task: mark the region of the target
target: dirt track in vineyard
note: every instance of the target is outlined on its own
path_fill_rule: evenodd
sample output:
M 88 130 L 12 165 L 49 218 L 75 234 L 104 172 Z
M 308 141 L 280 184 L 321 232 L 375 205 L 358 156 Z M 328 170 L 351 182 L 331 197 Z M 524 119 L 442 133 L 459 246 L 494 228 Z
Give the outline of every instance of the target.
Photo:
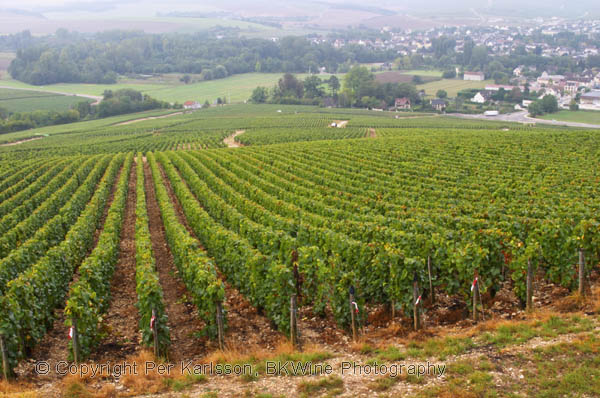
M 137 301 L 136 286 L 136 250 L 135 246 L 136 194 L 136 169 L 134 164 L 131 168 L 128 184 L 128 193 L 126 207 L 124 211 L 123 225 L 121 235 L 119 257 L 114 272 L 111 284 L 111 298 L 110 306 L 105 317 L 105 323 L 109 333 L 95 352 L 91 359 L 98 361 L 123 360 L 141 348 L 140 344 L 139 321 L 138 311 L 135 305 Z
M 224 306 L 226 311 L 227 325 L 227 330 L 225 338 L 226 346 L 240 350 L 259 347 L 268 349 L 273 348 L 284 338 L 277 330 L 273 328 L 270 321 L 264 316 L 259 313 L 239 291 L 229 284 L 223 274 L 219 273 L 219 277 L 224 281 L 225 289 L 225 301 Z M 165 185 L 175 209 L 179 220 L 186 228 L 191 235 L 197 238 L 186 219 L 181 206 L 161 166 L 161 172 L 166 183 Z M 213 342 L 213 349 L 217 348 Z
M 68 341 L 68 328 L 65 324 L 64 305 L 55 311 L 55 319 L 51 328 L 45 335 L 40 343 L 35 347 L 31 356 L 32 360 L 36 362 L 41 361 L 46 361 L 53 365 L 60 361 L 67 360 L 69 355 Z M 104 209 L 99 225 L 94 234 L 94 238 L 92 248 L 88 252 L 88 256 L 96 246 L 109 210 L 114 198 L 120 176 L 123 170 L 123 165 L 121 169 L 117 174 L 113 182 L 112 188 Z M 33 376 L 40 379 L 40 380 L 57 377 L 56 373 L 52 372 L 46 377 L 40 377 L 33 372 L 33 368 L 29 367 L 26 371 L 28 376 Z M 78 270 L 76 270 L 71 284 L 78 280 Z M 65 303 L 67 298 L 69 297 L 65 297 Z
M 174 263 L 173 257 L 168 247 L 164 227 L 162 221 L 153 183 L 151 170 L 144 158 L 144 168 L 147 208 L 149 220 L 149 226 L 152 242 L 152 246 L 161 285 L 163 290 L 166 313 L 168 317 L 168 325 L 170 330 L 171 344 L 169 351 L 169 360 L 174 361 L 180 361 L 184 359 L 194 359 L 201 358 L 206 352 L 206 338 L 198 338 L 197 334 L 204 325 L 199 319 L 194 305 L 186 299 L 186 289 L 184 284 L 177 276 L 177 269 Z

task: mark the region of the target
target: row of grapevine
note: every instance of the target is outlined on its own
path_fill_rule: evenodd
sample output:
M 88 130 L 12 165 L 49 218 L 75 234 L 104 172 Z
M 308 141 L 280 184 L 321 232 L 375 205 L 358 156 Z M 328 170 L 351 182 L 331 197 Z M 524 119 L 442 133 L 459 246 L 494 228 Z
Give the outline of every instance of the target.
M 93 243 L 95 231 L 98 227 L 115 178 L 123 162 L 124 155 L 113 157 L 98 186 L 92 178 L 83 184 L 86 190 L 93 195 L 60 244 L 50 249 L 46 255 L 8 284 L 4 294 L 0 299 L 0 329 L 11 370 L 16 365 L 18 360 L 24 357 L 29 350 L 40 341 L 53 321 L 55 309 L 64 304 L 64 298 L 75 269 L 85 257 Z
M 12 211 L 26 200 L 43 188 L 46 184 L 60 172 L 62 171 L 65 165 L 65 161 L 64 161 L 53 164 L 50 168 L 46 169 L 42 168 L 43 175 L 41 172 L 34 172 L 34 175 L 41 174 L 38 178 L 32 178 L 32 181 L 28 181 L 21 191 L 17 187 L 21 184 L 18 184 L 6 191 L 7 195 L 4 197 L 0 198 L 0 217 L 3 217 Z
M 221 271 L 227 276 L 227 280 L 247 296 L 253 305 L 259 308 L 263 308 L 265 312 L 281 329 L 286 330 L 289 326 L 289 315 L 286 310 L 293 285 L 292 270 L 281 263 L 270 262 L 268 258 L 253 248 L 247 240 L 220 225 L 200 207 L 198 203 L 180 177 L 169 159 L 161 153 L 157 155 L 173 187 L 174 192 L 182 207 L 185 215 L 196 235 L 219 265 Z M 190 181 L 190 175 L 186 175 L 184 170 L 185 181 Z
M 313 128 L 296 128 L 267 128 L 247 130 L 245 133 L 236 137 L 236 141 L 246 145 L 265 145 L 278 143 L 308 141 L 325 140 L 336 140 L 358 138 L 364 138 L 367 131 L 363 128 L 333 128 L 329 127 Z
M 121 233 L 123 225 L 123 215 L 127 199 L 128 185 L 133 157 L 131 152 L 126 157 L 107 216 L 95 248 L 79 267 L 79 279 L 70 286 L 68 299 L 64 311 L 69 322 L 76 320 L 80 353 L 83 360 L 90 354 L 92 348 L 99 342 L 100 334 L 100 322 L 110 303 L 110 286 L 115 266 L 119 253 Z
M 57 214 L 48 221 L 24 242 L 19 242 L 19 236 L 4 235 L 1 243 L 15 248 L 8 255 L 0 261 L 0 292 L 4 292 L 7 283 L 18 276 L 22 272 L 26 270 L 37 261 L 44 256 L 49 249 L 58 245 L 62 241 L 85 207 L 90 198 L 108 163 L 110 157 L 106 156 L 102 158 L 91 159 L 88 165 L 94 167 L 91 172 L 84 167 L 81 171 L 81 175 L 73 176 L 72 179 L 86 178 L 81 184 L 68 184 L 64 187 L 74 191 L 67 202 L 61 207 Z M 53 202 L 48 201 L 51 207 Z M 69 192 L 65 190 L 66 197 Z M 24 231 L 28 234 L 32 231 Z M 12 242 L 8 238 L 13 238 Z
M 224 300 L 225 293 L 223 284 L 217 275 L 215 266 L 199 245 L 198 241 L 190 235 L 178 219 L 174 208 L 171 202 L 166 188 L 163 183 L 159 168 L 153 153 L 148 153 L 147 157 L 152 173 L 155 192 L 164 226 L 167 240 L 176 265 L 200 317 L 205 323 L 204 333 L 211 338 L 215 338 L 218 332 L 217 327 L 216 312 L 217 304 Z
M 45 159 L 41 161 L 37 160 L 29 161 L 25 164 L 20 164 L 20 162 L 7 162 L 2 165 L 2 169 L 6 170 L 0 183 L 0 201 L 3 201 L 12 194 L 19 191 L 28 185 L 43 173 L 44 173 L 52 162 Z M 10 189 L 10 195 L 4 192 Z M 18 163 L 12 167 L 11 167 L 14 163 Z
M 209 173 L 194 157 L 186 153 L 177 154 L 169 152 L 168 157 L 184 177 L 190 189 L 205 211 L 216 221 L 248 240 L 250 244 L 260 252 L 266 255 L 271 267 L 277 268 L 279 263 L 283 263 L 290 269 L 296 267 L 303 281 L 298 292 L 304 304 L 311 304 L 320 309 L 324 309 L 323 300 L 330 292 L 329 284 L 332 272 L 323 266 L 325 256 L 317 246 L 302 246 L 298 241 L 297 237 L 291 236 L 285 232 L 291 230 L 286 220 L 277 217 L 269 218 L 269 214 L 262 208 L 252 201 L 246 199 Z
M 402 261 L 396 266 L 391 267 L 392 271 L 401 270 L 402 280 L 389 285 L 406 286 L 406 296 L 410 296 L 410 282 L 412 278 L 412 270 L 418 269 L 423 270 L 423 265 L 428 255 L 435 258 L 440 276 L 439 283 L 448 286 L 450 291 L 456 291 L 461 285 L 463 291 L 468 289 L 468 282 L 472 277 L 475 268 L 484 271 L 492 283 L 499 281 L 498 275 L 508 253 L 519 249 L 518 241 L 511 238 L 509 226 L 501 219 L 493 223 L 484 220 L 470 219 L 466 216 L 460 221 L 433 217 L 434 223 L 428 222 L 427 216 L 431 219 L 430 209 L 423 212 L 423 219 L 414 219 L 405 212 L 405 223 L 388 219 L 387 223 L 392 229 L 382 229 L 374 224 L 366 231 L 360 223 L 335 223 L 335 219 L 352 219 L 353 215 L 324 206 L 313 201 L 299 200 L 297 195 L 286 195 L 276 188 L 286 185 L 284 180 L 273 181 L 273 185 L 266 186 L 260 179 L 253 179 L 247 164 L 240 168 L 240 158 L 244 157 L 245 150 L 241 156 L 238 151 L 235 155 L 225 154 L 215 155 L 215 159 L 235 171 L 231 176 L 240 175 L 245 183 L 232 181 L 235 187 L 246 186 L 253 189 L 246 191 L 250 200 L 265 206 L 267 202 L 256 195 L 256 187 L 267 189 L 278 198 L 272 204 L 271 210 L 279 212 L 288 207 L 282 206 L 281 199 L 285 198 L 285 203 L 301 204 L 303 208 L 308 209 L 312 212 L 322 213 L 321 218 L 304 212 L 301 217 L 306 220 L 316 221 L 318 225 L 333 227 L 340 232 L 353 236 L 367 244 L 382 242 L 389 242 L 399 249 L 398 255 Z M 568 244 L 569 239 L 563 241 L 559 255 L 552 255 L 557 259 L 555 264 L 562 258 L 561 264 L 568 264 L 574 256 L 576 247 Z M 339 158 L 331 164 L 333 169 L 337 166 L 338 174 L 325 179 L 334 183 L 347 174 L 339 169 L 345 167 L 346 162 L 340 163 Z M 271 162 L 253 170 L 263 178 L 273 170 Z M 314 155 L 315 162 L 303 164 L 318 168 L 323 161 L 330 162 L 329 158 L 325 158 Z M 563 279 L 570 273 L 563 265 L 554 265 Z M 281 169 L 286 170 L 284 160 L 290 161 L 293 151 L 281 156 Z M 471 232 L 459 234 L 460 240 L 456 241 L 456 236 L 449 239 L 452 235 L 452 231 L 466 231 Z M 309 157 L 316 152 L 313 144 L 308 152 L 298 156 Z M 298 214 L 298 209 L 292 207 L 287 215 L 291 217 L 294 213 Z M 367 192 L 371 189 L 357 185 L 357 191 Z M 591 219 L 586 222 L 589 231 L 595 224 Z M 461 280 L 456 280 L 456 270 L 460 270 Z M 365 211 L 364 218 L 373 217 L 372 213 Z M 565 220 L 557 220 L 562 226 L 569 225 Z M 368 150 L 369 159 L 378 154 Z M 387 272 L 387 277 L 395 279 L 394 273 Z M 383 270 L 386 268 L 382 265 L 370 268 Z M 194 156 L 213 155 L 212 151 Z M 281 148 L 271 150 L 268 159 L 272 159 L 272 153 Z M 349 184 L 341 187 L 351 187 L 354 183 L 348 179 Z M 320 170 L 313 175 L 321 176 L 324 171 Z M 353 152 L 340 152 L 345 157 Z M 358 169 L 351 174 L 356 179 Z M 389 296 L 401 294 L 390 291 Z M 376 287 L 378 283 L 365 283 Z M 547 242 L 546 251 L 552 247 Z M 290 174 L 292 181 L 299 181 Z M 575 229 L 568 235 L 575 236 Z M 219 178 L 225 178 L 225 174 L 219 174 Z M 406 266 L 413 261 L 415 266 Z M 546 271 L 551 271 L 551 267 L 546 267 Z M 515 262 L 512 266 L 516 267 L 519 262 Z M 411 224 L 421 227 L 415 229 Z M 360 164 L 359 158 L 354 164 Z M 548 272 L 551 279 L 553 272 Z M 335 198 L 327 197 L 333 202 Z M 231 198 L 231 194 L 223 197 Z M 279 172 L 279 168 L 274 169 Z M 351 178 L 349 173 L 347 178 Z
M 79 183 L 78 178 L 70 179 L 77 170 L 85 169 L 85 167 L 80 168 L 82 162 L 78 160 L 74 160 L 59 174 L 46 184 L 44 188 L 14 209 L 0 220 L 0 235 L 4 239 L 7 232 L 12 229 L 12 233 L 19 236 L 19 240 L 23 241 L 29 236 L 27 232 L 23 233 L 23 229 L 27 231 L 35 230 L 39 227 L 39 223 L 31 222 L 32 219 L 36 219 L 38 215 L 42 215 L 41 222 L 56 214 L 43 207 L 50 205 L 57 211 L 61 204 L 60 201 L 65 197 L 64 193 L 69 192 L 68 188 L 63 192 L 65 186 L 70 182 L 73 184 Z M 6 246 L 0 243 L 0 258 L 5 257 L 8 253 Z M 30 224 L 25 229 L 23 224 Z M 22 229 L 18 233 L 14 229 Z M 87 172 L 91 167 L 91 162 Z M 58 191 L 62 194 L 57 195 Z M 12 228 L 18 225 L 18 228 Z
M 136 291 L 138 299 L 137 305 L 140 316 L 140 322 L 139 327 L 142 333 L 142 343 L 147 346 L 153 345 L 153 333 L 150 326 L 154 310 L 159 345 L 158 350 L 161 354 L 165 354 L 170 342 L 169 329 L 167 325 L 167 317 L 163 300 L 163 292 L 160 283 L 153 252 L 147 210 L 145 188 L 144 165 L 141 152 L 137 155 L 136 170 L 136 225 L 135 229 L 136 259 Z

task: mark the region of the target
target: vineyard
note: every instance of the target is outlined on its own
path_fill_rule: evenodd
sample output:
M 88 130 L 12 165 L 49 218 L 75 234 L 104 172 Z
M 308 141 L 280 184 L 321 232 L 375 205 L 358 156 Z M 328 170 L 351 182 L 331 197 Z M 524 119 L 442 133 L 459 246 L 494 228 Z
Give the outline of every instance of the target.
M 240 307 L 253 310 L 251 319 L 288 336 L 297 327 L 290 316 L 290 301 L 344 334 L 351 334 L 355 312 L 348 299 L 351 291 L 360 324 L 379 308 L 392 308 L 396 317 L 412 318 L 416 284 L 424 298 L 436 294 L 455 298 L 470 309 L 475 275 L 480 296 L 494 296 L 507 282 L 522 304 L 526 301 L 528 266 L 546 282 L 577 290 L 579 251 L 585 255 L 585 274 L 592 272 L 600 257 L 600 171 L 600 147 L 596 131 L 556 129 L 418 115 L 296 107 L 239 105 L 125 125 L 112 124 L 84 130 L 73 125 L 37 140 L 0 148 L 0 337 L 4 354 L 2 370 L 12 377 L 26 358 L 44 358 L 39 349 L 68 334 L 73 337 L 52 355 L 79 362 L 98 357 L 109 342 L 118 345 L 120 328 L 106 319 L 123 304 L 113 302 L 116 279 L 122 278 L 135 307 L 129 340 L 172 359 L 200 356 L 218 348 L 218 342 L 239 333 Z M 224 140 L 237 132 L 238 149 L 228 149 Z M 343 127 L 330 127 L 333 122 L 348 121 Z

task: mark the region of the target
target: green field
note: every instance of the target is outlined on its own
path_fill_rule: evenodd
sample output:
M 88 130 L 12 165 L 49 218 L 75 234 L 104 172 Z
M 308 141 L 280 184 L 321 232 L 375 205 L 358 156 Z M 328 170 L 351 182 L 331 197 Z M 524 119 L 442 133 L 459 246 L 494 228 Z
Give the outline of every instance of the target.
M 490 80 L 480 81 L 467 81 L 455 79 L 444 79 L 432 82 L 416 86 L 419 89 L 424 89 L 428 97 L 434 97 L 438 90 L 443 90 L 447 91 L 449 97 L 455 97 L 459 91 L 466 89 L 471 89 L 484 88 L 488 84 L 494 84 L 494 82 Z
M 10 112 L 30 112 L 38 110 L 49 111 L 63 111 L 71 109 L 72 106 L 82 101 L 86 101 L 85 98 L 74 96 L 59 95 L 36 91 L 4 89 L 0 88 L 0 108 L 3 108 Z
M 412 70 L 405 70 L 399 71 L 404 74 L 411 75 L 415 76 L 413 75 L 432 77 L 442 77 L 443 71 L 439 70 L 418 70 L 414 69 Z
M 571 122 L 585 123 L 594 124 L 600 124 L 600 112 L 596 111 L 578 111 L 562 110 L 556 113 L 544 115 L 539 117 L 539 118 L 547 120 L 553 120 Z
M 172 102 L 178 102 L 182 103 L 188 100 L 193 100 L 202 102 L 206 100 L 213 101 L 218 97 L 227 98 L 230 102 L 239 103 L 248 100 L 254 88 L 258 86 L 265 86 L 270 87 L 276 84 L 281 77 L 283 73 L 250 73 L 235 75 L 222 79 L 194 83 L 186 85 L 178 81 L 181 74 L 166 75 L 144 80 L 122 79 L 116 84 L 58 84 L 43 86 L 34 86 L 11 79 L 0 80 L 0 86 L 20 88 L 27 88 L 40 91 L 52 91 L 65 93 L 93 95 L 100 96 L 106 90 L 116 90 L 126 88 L 139 90 L 157 99 Z M 308 74 L 299 74 L 298 78 L 304 78 Z M 326 74 L 321 76 L 327 79 L 330 75 Z

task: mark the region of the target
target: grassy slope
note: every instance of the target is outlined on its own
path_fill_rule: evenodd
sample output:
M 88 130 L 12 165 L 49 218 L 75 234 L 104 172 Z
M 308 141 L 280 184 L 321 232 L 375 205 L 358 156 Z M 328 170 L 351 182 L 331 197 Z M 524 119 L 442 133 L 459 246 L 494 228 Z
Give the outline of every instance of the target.
M 467 81 L 455 79 L 443 79 L 441 80 L 432 82 L 417 86 L 418 89 L 424 89 L 427 95 L 431 97 L 435 96 L 436 92 L 441 89 L 447 91 L 449 97 L 455 97 L 459 91 L 464 89 L 483 88 L 488 84 L 493 84 L 494 82 L 490 80 L 480 81 Z
M 127 80 L 113 85 L 91 84 L 58 84 L 43 86 L 35 86 L 9 79 L 0 81 L 0 85 L 21 88 L 28 88 L 43 91 L 52 91 L 76 94 L 101 95 L 106 89 L 115 90 L 123 88 L 133 88 L 148 94 L 155 98 L 171 102 L 184 102 L 188 100 L 195 100 L 203 102 L 206 100 L 213 101 L 218 97 L 225 97 L 230 98 L 231 102 L 243 102 L 249 98 L 254 88 L 258 86 L 265 86 L 270 87 L 276 84 L 283 73 L 250 73 L 246 74 L 235 75 L 222 79 L 200 82 L 187 85 L 175 82 L 176 79 L 167 79 L 162 83 L 140 80 Z M 299 74 L 298 77 L 305 78 L 306 74 Z M 329 78 L 329 74 L 321 77 Z
M 153 116 L 158 116 L 180 111 L 178 110 L 168 109 L 170 110 L 156 110 L 138 113 L 122 115 L 101 119 L 93 120 L 61 125 L 49 126 L 12 133 L 0 134 L 0 144 L 5 143 L 12 142 L 38 135 L 51 135 L 78 130 L 91 129 L 99 127 L 111 125 L 126 121 Z
M 443 71 L 439 70 L 402 70 L 401 72 L 404 74 L 411 75 L 415 75 L 433 77 L 442 77 L 442 75 Z
M 86 99 L 79 97 L 72 96 L 54 95 L 43 92 L 33 92 L 20 90 L 0 89 L 0 106 L 10 112 L 29 112 L 37 110 L 58 111 L 64 111 L 69 109 L 74 105 L 81 101 L 85 101 Z
M 0 80 L 0 85 L 8 87 L 23 88 L 31 89 L 39 91 L 50 91 L 74 94 L 96 95 L 99 96 L 106 90 L 115 90 L 123 88 L 131 88 L 140 90 L 143 86 L 143 91 L 160 88 L 167 87 L 166 85 L 158 85 L 146 84 L 140 81 L 140 83 L 108 84 L 72 84 L 68 83 L 62 84 L 57 84 L 42 86 L 35 86 L 8 78 Z
M 538 118 L 549 120 L 554 120 L 571 122 L 575 122 L 595 124 L 600 124 L 600 112 L 594 111 L 576 111 L 562 110 L 556 113 L 544 115 Z

